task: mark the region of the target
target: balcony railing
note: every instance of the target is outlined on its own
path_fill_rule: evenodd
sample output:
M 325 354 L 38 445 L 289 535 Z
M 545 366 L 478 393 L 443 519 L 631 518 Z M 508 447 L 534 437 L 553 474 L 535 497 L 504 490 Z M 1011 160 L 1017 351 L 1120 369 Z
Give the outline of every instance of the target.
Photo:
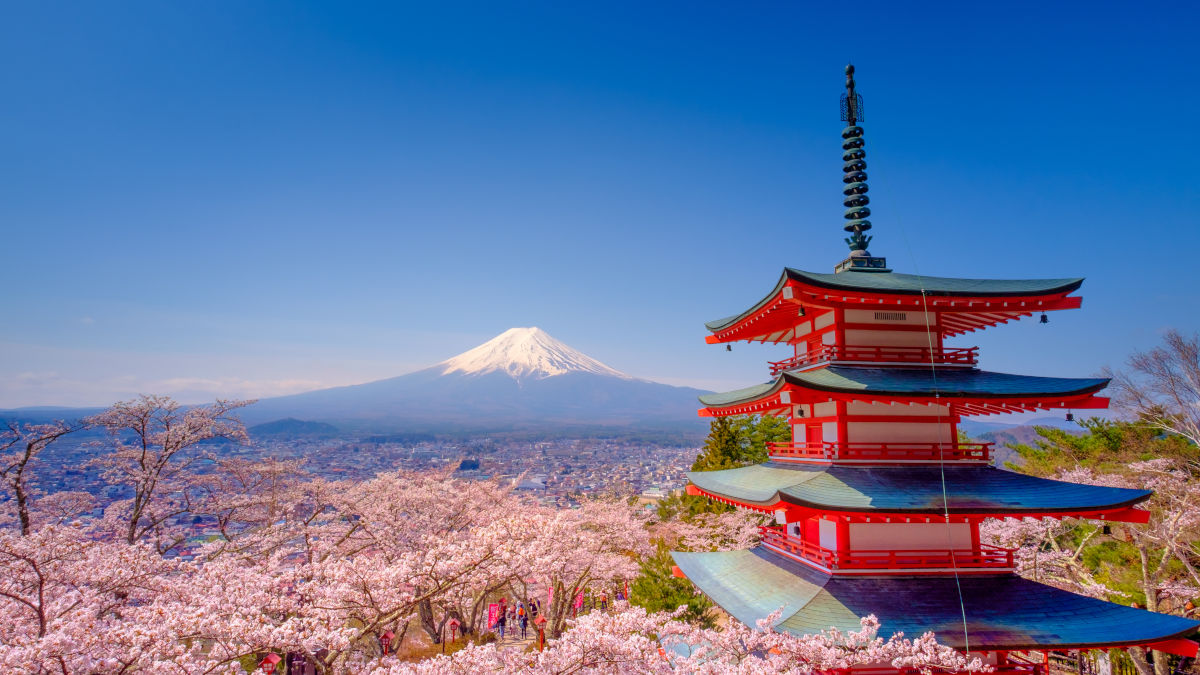
M 1046 675 L 1047 671 L 1043 664 L 1029 663 L 1010 663 L 1002 665 L 994 666 L 985 673 L 973 671 L 960 671 L 956 672 L 937 670 L 940 675 Z M 816 671 L 819 675 L 921 675 L 921 670 L 916 668 L 898 668 L 883 666 L 870 666 Z
M 883 363 L 958 365 L 968 366 L 975 365 L 978 360 L 978 347 L 960 348 L 896 347 L 872 346 L 848 346 L 824 345 L 805 354 L 779 361 L 769 362 L 772 377 L 781 372 L 825 362 L 840 361 Z
M 845 443 L 815 441 L 817 442 L 767 443 L 770 457 L 774 459 L 789 459 L 866 462 L 885 461 L 916 461 L 929 462 L 959 460 L 986 462 L 990 460 L 992 443 L 968 443 L 958 442 L 936 443 Z
M 910 571 L 924 569 L 1014 569 L 1014 550 L 981 544 L 979 550 L 862 550 L 834 551 L 787 535 L 780 527 L 762 527 L 761 532 L 762 542 L 786 553 L 807 560 L 833 572 L 850 572 L 868 570 L 897 570 Z

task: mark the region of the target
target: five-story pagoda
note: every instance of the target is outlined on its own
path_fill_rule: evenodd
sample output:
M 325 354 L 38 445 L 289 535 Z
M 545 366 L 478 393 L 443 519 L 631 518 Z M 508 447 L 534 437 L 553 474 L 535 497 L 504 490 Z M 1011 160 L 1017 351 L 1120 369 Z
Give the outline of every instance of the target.
M 1041 664 L 1020 662 L 1015 652 L 1141 646 L 1194 657 L 1198 646 L 1184 637 L 1196 631 L 1198 623 L 1077 595 L 1016 576 L 1012 551 L 982 544 L 978 528 L 988 518 L 1050 517 L 1145 523 L 1149 514 L 1136 506 L 1151 496 L 1149 491 L 1081 485 L 1028 476 L 992 467 L 990 443 L 960 443 L 956 427 L 963 416 L 1107 407 L 1107 399 L 1095 395 L 1108 384 L 1106 379 L 1041 377 L 988 372 L 977 368 L 977 348 L 947 345 L 947 339 L 1035 314 L 1080 307 L 1079 278 L 1012 280 L 937 278 L 891 272 L 884 258 L 869 254 L 870 215 L 860 97 L 849 65 L 842 99 L 845 226 L 851 255 L 828 274 L 787 268 L 767 296 L 740 314 L 708 323 L 708 343 L 762 342 L 789 344 L 793 355 L 770 364 L 770 382 L 740 390 L 701 397 L 701 416 L 785 415 L 791 424 L 792 442 L 772 445 L 768 461 L 757 466 L 689 474 L 688 492 L 772 515 L 777 525 L 765 529 L 761 545 L 748 551 L 674 554 L 678 571 L 735 618 L 750 625 L 782 608 L 776 629 L 802 635 L 831 628 L 856 630 L 862 617 L 873 613 L 881 622 L 880 634 L 935 632 L 942 643 L 980 654 L 1003 670 L 1038 670 Z

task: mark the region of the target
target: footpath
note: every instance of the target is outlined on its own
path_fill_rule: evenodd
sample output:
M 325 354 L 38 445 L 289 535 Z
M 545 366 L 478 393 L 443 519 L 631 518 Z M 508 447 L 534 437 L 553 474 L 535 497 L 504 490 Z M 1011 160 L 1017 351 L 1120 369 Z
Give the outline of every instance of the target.
M 514 650 L 521 651 L 526 651 L 532 646 L 536 644 L 536 632 L 532 630 L 528 631 L 528 637 L 521 639 L 519 629 L 515 637 L 506 631 L 506 636 L 504 640 L 498 640 L 496 643 L 498 649 L 504 651 Z

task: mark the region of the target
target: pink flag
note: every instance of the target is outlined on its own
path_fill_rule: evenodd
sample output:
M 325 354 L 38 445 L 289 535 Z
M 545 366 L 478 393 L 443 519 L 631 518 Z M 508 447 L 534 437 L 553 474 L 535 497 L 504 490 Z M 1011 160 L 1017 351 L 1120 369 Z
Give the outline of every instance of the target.
M 548 605 L 553 605 L 554 591 L 553 586 L 548 586 Z
M 488 624 L 489 628 L 495 627 L 499 617 L 499 604 L 495 603 L 490 603 L 488 607 Z
M 576 597 L 574 603 L 574 607 L 577 611 L 581 609 L 583 605 L 584 597 L 584 592 L 580 591 Z

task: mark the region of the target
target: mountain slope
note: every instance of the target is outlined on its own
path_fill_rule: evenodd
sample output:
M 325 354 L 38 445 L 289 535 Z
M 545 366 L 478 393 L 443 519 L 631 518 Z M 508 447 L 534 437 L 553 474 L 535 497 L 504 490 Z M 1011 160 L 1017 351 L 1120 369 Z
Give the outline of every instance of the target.
M 497 431 L 575 428 L 674 429 L 695 431 L 704 425 L 696 415 L 698 390 L 632 378 L 562 343 L 538 328 L 514 328 L 469 351 L 414 373 L 358 385 L 334 388 L 260 401 L 243 412 L 248 423 L 289 417 L 335 423 L 342 427 L 399 430 Z

